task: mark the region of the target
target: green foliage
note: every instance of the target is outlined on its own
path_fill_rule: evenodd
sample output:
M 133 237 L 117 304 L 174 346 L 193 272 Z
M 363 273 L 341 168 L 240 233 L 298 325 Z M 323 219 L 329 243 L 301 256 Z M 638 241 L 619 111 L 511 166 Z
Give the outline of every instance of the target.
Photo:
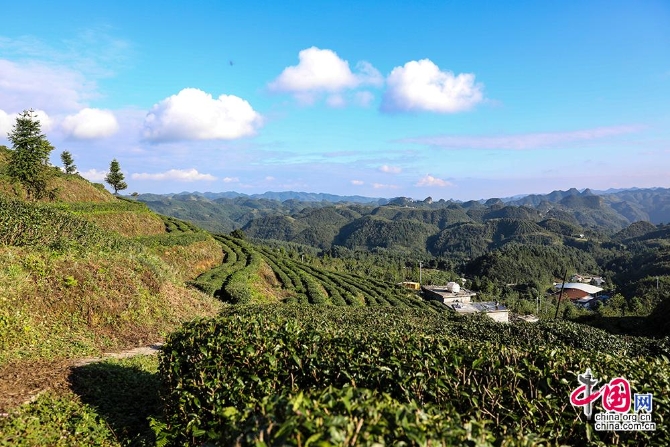
M 152 213 L 144 204 L 118 197 L 117 200 L 109 202 L 85 202 L 63 203 L 53 204 L 54 207 L 71 211 L 77 214 L 85 215 L 101 213 L 115 213 L 127 211 L 138 213 Z M 177 220 L 172 218 L 164 218 L 168 219 Z
M 54 191 L 47 191 L 48 181 L 54 174 L 49 166 L 49 156 L 53 147 L 41 132 L 41 126 L 33 110 L 22 111 L 17 118 L 16 123 L 7 136 L 12 145 L 12 149 L 7 169 L 8 175 L 23 185 L 30 199 L 39 199 L 49 195 L 53 195 Z
M 410 433 L 424 432 L 426 439 L 444 440 L 444 444 L 463 444 L 470 436 L 494 444 L 546 439 L 547 443 L 582 444 L 587 436 L 603 445 L 618 442 L 661 445 L 670 441 L 670 432 L 663 421 L 670 405 L 670 364 L 666 358 L 647 349 L 647 358 L 633 346 L 625 348 L 627 341 L 601 332 L 600 339 L 612 338 L 614 344 L 598 344 L 598 340 L 587 340 L 597 350 L 583 350 L 573 347 L 592 334 L 582 334 L 579 325 L 534 326 L 529 324 L 503 325 L 477 318 L 463 319 L 441 313 L 395 308 L 304 307 L 284 306 L 262 307 L 236 306 L 225 309 L 219 318 L 190 323 L 170 336 L 159 362 L 166 416 L 157 437 L 177 445 L 229 445 L 241 438 L 248 443 L 273 440 L 272 444 L 298 444 L 309 439 L 337 439 L 351 435 L 350 422 L 360 423 L 365 442 L 407 435 L 410 443 L 421 444 L 420 438 L 412 440 Z M 653 392 L 657 425 L 657 432 L 591 433 L 578 408 L 570 408 L 568 395 L 578 384 L 576 374 L 589 365 L 603 381 L 622 375 L 632 382 L 635 392 Z M 433 424 L 431 415 L 446 415 L 443 426 Z M 476 425 L 470 432 L 447 429 L 472 427 L 474 420 Z M 415 414 L 416 419 L 395 417 L 402 414 Z M 416 409 L 424 409 L 426 416 L 417 415 Z M 363 415 L 370 416 L 364 428 Z M 668 355 L 666 342 L 663 354 Z
M 141 236 L 134 239 L 148 247 L 163 247 L 186 246 L 199 242 L 208 240 L 212 237 L 208 233 L 201 230 L 190 223 L 171 217 L 161 215 L 160 217 L 165 224 L 167 233 L 149 236 Z M 129 210 L 139 206 L 143 210 L 145 209 L 144 205 L 131 202 L 121 202 L 121 204 L 125 203 Z
M 336 244 L 352 249 L 363 247 L 370 249 L 374 247 L 391 248 L 398 251 L 409 251 L 416 250 L 425 251 L 425 242 L 428 237 L 435 232 L 436 228 L 432 225 L 408 219 L 389 220 L 371 216 L 366 216 L 343 227 L 335 240 Z
M 209 240 L 211 236 L 204 232 L 198 232 L 196 233 L 171 233 L 158 235 L 138 237 L 134 239 L 143 244 L 144 245 L 150 247 L 163 247 L 184 246 L 188 246 L 197 242 Z
M 67 447 L 75 445 L 118 446 L 114 434 L 92 407 L 80 403 L 75 400 L 61 397 L 49 393 L 41 396 L 36 402 L 28 404 L 7 418 L 0 418 L 0 446 L 24 447 L 33 446 L 50 446 Z
M 231 232 L 230 236 L 234 238 L 239 239 L 245 240 L 246 238 L 245 232 L 240 229 L 237 229 L 232 232 Z
M 71 153 L 69 151 L 65 151 L 61 153 L 60 157 L 63 164 L 64 169 L 65 173 L 69 175 L 77 173 L 77 168 L 72 157 Z
M 579 272 L 598 272 L 599 268 L 592 256 L 575 248 L 562 246 L 550 246 L 523 244 L 508 244 L 501 249 L 493 251 L 476 259 L 466 267 L 466 272 L 474 276 L 485 277 L 489 280 L 501 283 L 530 283 L 549 284 L 556 278 L 561 278 L 566 270 L 569 274 Z
M 123 242 L 100 229 L 95 225 L 64 210 L 49 205 L 33 204 L 15 200 L 8 200 L 0 196 L 0 244 L 18 246 L 33 246 L 50 247 L 61 250 L 71 246 L 84 247 L 104 246 L 110 248 L 122 246 Z
M 125 178 L 124 174 L 121 172 L 119 162 L 115 159 L 113 159 L 110 164 L 109 173 L 106 175 L 105 180 L 114 190 L 114 193 L 117 195 L 119 190 L 123 190 L 127 188 L 127 185 L 124 180 Z
M 166 226 L 166 231 L 169 233 L 184 233 L 203 232 L 199 228 L 192 224 L 193 223 L 188 222 L 168 216 L 160 215 Z
M 238 411 L 231 407 L 227 408 L 228 430 L 217 442 L 221 443 L 233 439 L 248 445 L 252 445 L 262 439 L 269 445 L 300 446 L 304 444 L 377 446 L 382 445 L 456 445 L 468 442 L 481 446 L 492 445 L 494 438 L 483 424 L 473 421 L 462 425 L 456 413 L 442 410 L 432 405 L 421 405 L 414 401 L 408 403 L 400 402 L 388 394 L 361 388 L 346 387 L 341 389 L 330 386 L 324 390 L 300 392 L 296 394 L 287 393 L 265 396 L 258 406 L 247 406 L 244 411 Z

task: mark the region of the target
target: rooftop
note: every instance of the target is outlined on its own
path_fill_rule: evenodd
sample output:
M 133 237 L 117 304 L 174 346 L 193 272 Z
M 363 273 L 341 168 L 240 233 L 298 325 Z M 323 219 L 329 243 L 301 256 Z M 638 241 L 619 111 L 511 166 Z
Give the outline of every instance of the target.
M 563 289 L 575 289 L 580 290 L 589 294 L 595 294 L 605 289 L 599 287 L 588 284 L 580 283 L 565 283 Z M 553 285 L 555 289 L 560 290 L 564 284 L 560 283 L 557 283 Z
M 493 312 L 508 312 L 509 310 L 503 305 L 497 304 L 494 302 L 470 302 L 468 303 L 454 303 L 450 305 L 453 309 L 460 313 Z

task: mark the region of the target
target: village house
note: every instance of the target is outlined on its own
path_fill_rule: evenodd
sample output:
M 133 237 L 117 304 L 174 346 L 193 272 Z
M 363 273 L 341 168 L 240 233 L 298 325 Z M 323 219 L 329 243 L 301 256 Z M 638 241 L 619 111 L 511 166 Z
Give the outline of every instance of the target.
M 509 310 L 504 306 L 496 302 L 477 302 L 459 303 L 457 302 L 449 305 L 456 313 L 463 314 L 483 313 L 488 317 L 498 322 L 509 323 Z
M 446 305 L 457 313 L 464 314 L 483 313 L 494 320 L 500 322 L 509 322 L 509 310 L 504 306 L 496 302 L 472 302 L 472 298 L 477 295 L 475 292 L 461 288 L 459 283 L 451 282 L 446 285 L 436 286 L 422 286 L 421 289 L 423 294 L 426 299 L 439 301 Z
M 467 289 L 461 288 L 459 284 L 455 282 L 450 282 L 446 285 L 431 285 L 421 286 L 421 289 L 426 299 L 440 301 L 444 304 L 461 303 L 467 303 L 471 302 L 472 297 L 476 296 L 476 292 L 471 291 Z
M 563 297 L 574 301 L 586 298 L 592 299 L 596 297 L 599 292 L 604 290 L 601 288 L 590 284 L 580 283 L 555 283 L 554 286 L 556 293 L 560 293 L 561 289 L 563 289 Z

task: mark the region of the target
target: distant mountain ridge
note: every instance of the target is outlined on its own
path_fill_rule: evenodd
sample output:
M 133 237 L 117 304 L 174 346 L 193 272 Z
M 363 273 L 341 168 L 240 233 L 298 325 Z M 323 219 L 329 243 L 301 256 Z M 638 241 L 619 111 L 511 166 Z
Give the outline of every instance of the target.
M 559 204 L 569 208 L 581 207 L 592 208 L 598 204 L 609 207 L 630 223 L 638 221 L 647 221 L 657 224 L 670 221 L 670 188 L 637 188 L 602 191 L 594 191 L 587 188 L 581 192 L 574 188 L 565 191 L 554 191 L 545 195 L 529 195 L 522 198 L 506 202 L 509 205 L 540 207 L 551 207 L 551 204 Z
M 166 194 L 142 194 L 141 197 L 154 199 L 160 197 L 167 197 L 172 198 L 176 196 L 186 196 L 203 197 L 212 200 L 224 198 L 231 199 L 241 197 L 256 199 L 276 200 L 282 202 L 289 200 L 295 200 L 303 202 L 329 202 L 336 203 L 340 202 L 361 203 L 368 203 L 381 205 L 387 203 L 389 199 L 379 198 L 373 198 L 356 195 L 352 196 L 343 196 L 332 194 L 289 191 L 276 192 L 270 191 L 260 194 L 246 194 L 233 191 L 223 192 L 206 192 L 202 193 L 197 191 L 191 192 L 183 191 L 185 192 Z
M 463 221 L 462 216 L 467 215 L 470 221 L 480 223 L 493 219 L 518 219 L 538 222 L 548 219 L 556 219 L 571 225 L 587 228 L 598 228 L 607 232 L 617 232 L 637 221 L 646 221 L 655 224 L 670 222 L 670 188 L 631 189 L 610 193 L 602 193 L 588 189 L 580 191 L 573 187 L 566 191 L 554 191 L 548 194 L 533 194 L 512 200 L 496 198 L 463 202 L 426 199 L 420 201 L 405 197 L 385 199 L 290 191 L 248 195 L 234 192 L 211 193 L 187 192 L 176 194 L 142 194 L 135 197 L 157 212 L 190 221 L 213 232 L 225 233 L 237 228 L 253 229 L 255 237 L 286 239 L 291 240 L 301 232 L 306 232 L 299 238 L 301 243 L 318 241 L 321 246 L 332 241 L 334 229 L 323 230 L 306 216 L 313 210 L 331 207 L 346 208 L 359 218 L 365 215 L 382 216 L 389 220 L 408 219 L 433 225 L 438 221 L 453 223 Z M 378 222 L 372 222 L 369 231 L 382 231 Z M 448 219 L 436 211 L 450 210 Z M 328 219 L 338 220 L 342 218 L 331 215 Z M 273 227 L 264 231 L 263 226 Z M 277 231 L 286 236 L 279 237 Z

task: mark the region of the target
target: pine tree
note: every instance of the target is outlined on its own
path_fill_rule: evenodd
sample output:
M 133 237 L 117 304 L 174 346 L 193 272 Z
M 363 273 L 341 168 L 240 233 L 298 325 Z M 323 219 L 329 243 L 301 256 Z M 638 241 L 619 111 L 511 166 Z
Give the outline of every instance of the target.
M 120 169 L 119 162 L 114 158 L 110 164 L 110 168 L 109 172 L 105 178 L 105 180 L 108 184 L 114 188 L 114 194 L 118 194 L 118 190 L 123 190 L 127 188 L 127 185 L 124 180 L 124 176 Z
M 8 175 L 21 183 L 26 190 L 29 199 L 39 199 L 50 193 L 47 189 L 48 180 L 53 174 L 49 165 L 49 155 L 54 148 L 41 132 L 41 126 L 33 110 L 26 110 L 19 115 L 13 128 L 8 134 L 8 138 L 14 148 L 11 152 L 7 169 Z
M 67 174 L 74 174 L 77 172 L 77 168 L 75 164 L 71 154 L 67 151 L 65 151 L 61 153 L 60 157 L 62 162 L 64 166 L 65 172 Z

